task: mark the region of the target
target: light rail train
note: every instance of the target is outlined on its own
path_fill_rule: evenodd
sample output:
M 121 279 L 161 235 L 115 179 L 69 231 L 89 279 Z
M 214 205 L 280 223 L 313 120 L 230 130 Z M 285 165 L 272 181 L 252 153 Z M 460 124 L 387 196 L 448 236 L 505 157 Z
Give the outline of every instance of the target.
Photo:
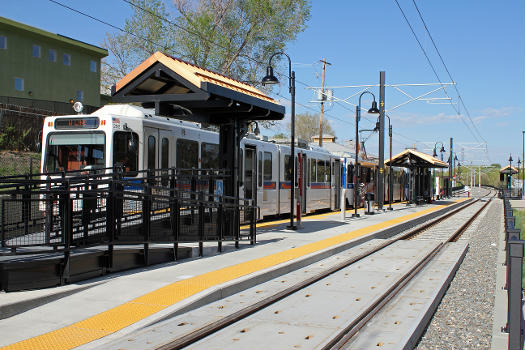
M 132 178 L 136 172 L 148 169 L 165 169 L 174 167 L 180 169 L 219 169 L 219 133 L 203 129 L 197 124 L 153 115 L 155 111 L 131 105 L 114 104 L 105 106 L 91 114 L 47 117 L 44 123 L 42 138 L 41 173 L 111 168 L 120 164 L 126 171 L 125 177 Z M 253 199 L 259 209 L 258 218 L 290 213 L 291 175 L 289 171 L 290 146 L 266 141 L 249 134 L 241 140 L 240 158 L 241 162 L 239 197 Z M 346 188 L 346 202 L 349 206 L 354 204 L 353 171 L 355 162 L 353 158 L 338 157 L 322 148 L 299 144 L 295 149 L 295 162 L 296 174 L 304 174 L 301 181 L 296 181 L 295 186 L 302 185 L 301 212 L 308 213 L 319 210 L 339 210 L 342 185 Z M 360 206 L 366 192 L 375 192 L 377 164 L 365 160 L 360 162 Z M 394 169 L 393 201 L 406 199 L 406 173 L 400 169 Z M 388 202 L 388 172 L 385 177 L 385 201 Z

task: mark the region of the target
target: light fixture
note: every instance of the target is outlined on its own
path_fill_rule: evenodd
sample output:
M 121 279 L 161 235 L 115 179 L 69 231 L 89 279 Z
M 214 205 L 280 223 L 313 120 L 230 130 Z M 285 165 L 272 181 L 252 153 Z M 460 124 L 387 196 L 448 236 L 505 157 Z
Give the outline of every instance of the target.
M 268 67 L 267 65 L 267 72 L 266 76 L 262 79 L 261 83 L 264 85 L 267 85 L 278 84 L 279 82 L 278 78 L 274 75 L 273 71 L 273 67 L 269 65 Z

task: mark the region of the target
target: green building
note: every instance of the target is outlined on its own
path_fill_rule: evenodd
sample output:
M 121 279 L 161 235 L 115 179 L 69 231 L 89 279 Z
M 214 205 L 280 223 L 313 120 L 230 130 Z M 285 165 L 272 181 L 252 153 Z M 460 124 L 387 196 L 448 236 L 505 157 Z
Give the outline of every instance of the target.
M 59 34 L 55 34 L 2 17 L 0 19 L 0 103 L 27 106 L 56 112 L 60 114 L 72 112 L 70 101 L 81 101 L 85 106 L 96 107 L 101 106 L 100 87 L 100 71 L 101 59 L 108 55 L 107 50 Z

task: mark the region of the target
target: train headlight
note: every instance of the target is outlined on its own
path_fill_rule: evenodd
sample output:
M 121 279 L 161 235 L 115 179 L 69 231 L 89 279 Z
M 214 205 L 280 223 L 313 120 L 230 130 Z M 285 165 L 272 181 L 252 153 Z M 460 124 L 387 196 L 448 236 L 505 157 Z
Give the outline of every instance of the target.
M 81 102 L 78 101 L 74 103 L 73 107 L 74 111 L 78 113 L 79 115 L 82 112 L 83 108 L 83 106 Z

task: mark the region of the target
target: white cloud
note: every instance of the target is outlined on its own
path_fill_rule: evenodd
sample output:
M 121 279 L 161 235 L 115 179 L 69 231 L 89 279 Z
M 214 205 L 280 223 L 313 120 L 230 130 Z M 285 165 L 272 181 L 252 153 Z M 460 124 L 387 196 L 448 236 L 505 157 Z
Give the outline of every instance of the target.
M 400 121 L 403 124 L 418 125 L 427 124 L 425 125 L 434 124 L 442 124 L 446 122 L 455 122 L 462 118 L 462 115 L 440 113 L 433 115 L 427 116 L 413 113 L 407 114 L 406 113 L 392 118 L 396 121 Z
M 516 107 L 506 106 L 508 107 L 494 108 L 487 108 L 483 110 L 482 110 L 480 115 L 474 117 L 473 120 L 474 122 L 479 124 L 482 120 L 489 119 L 493 120 L 496 119 L 504 118 L 510 115 L 516 111 L 517 109 Z

